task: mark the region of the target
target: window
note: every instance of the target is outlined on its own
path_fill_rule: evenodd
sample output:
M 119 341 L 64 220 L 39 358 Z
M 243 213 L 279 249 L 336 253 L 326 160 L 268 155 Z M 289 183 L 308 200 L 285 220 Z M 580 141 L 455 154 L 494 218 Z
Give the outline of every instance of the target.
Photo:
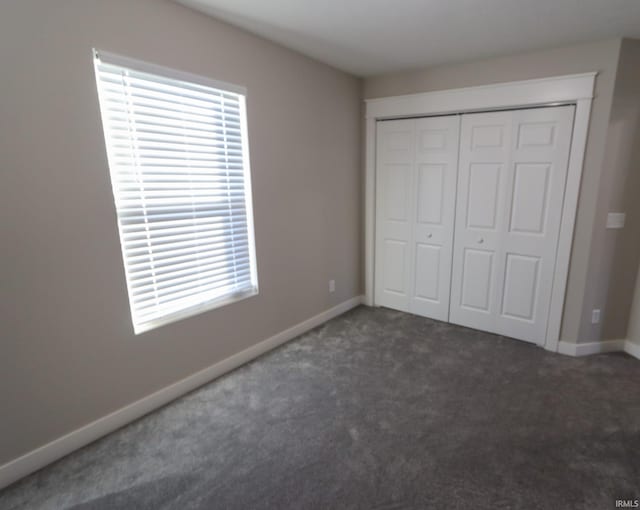
M 95 71 L 133 324 L 136 334 L 258 293 L 258 287 L 253 232 L 249 158 L 244 89 L 102 52 L 94 51 Z

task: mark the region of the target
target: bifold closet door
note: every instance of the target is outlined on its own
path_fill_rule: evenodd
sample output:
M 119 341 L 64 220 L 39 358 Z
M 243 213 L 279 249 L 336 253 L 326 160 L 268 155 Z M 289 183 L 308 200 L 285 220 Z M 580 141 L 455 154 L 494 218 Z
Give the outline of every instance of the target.
M 375 304 L 442 320 L 448 321 L 457 170 L 459 126 L 459 116 L 448 116 L 377 122 L 376 203 Z
M 459 173 L 458 179 L 450 319 L 454 323 L 537 343 L 544 342 L 546 332 L 567 170 L 574 111 L 574 106 L 565 106 L 501 112 L 464 115 L 461 123 Z

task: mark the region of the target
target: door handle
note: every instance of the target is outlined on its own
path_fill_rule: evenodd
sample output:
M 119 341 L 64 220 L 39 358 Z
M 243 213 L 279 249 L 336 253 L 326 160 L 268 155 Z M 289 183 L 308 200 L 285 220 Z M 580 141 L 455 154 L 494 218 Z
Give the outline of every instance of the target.
M 484 243 L 484 239 L 483 238 L 479 238 L 477 242 L 479 243 L 477 244 L 482 244 Z
M 428 239 L 432 238 L 432 233 L 428 233 L 427 236 L 427 238 L 430 238 Z

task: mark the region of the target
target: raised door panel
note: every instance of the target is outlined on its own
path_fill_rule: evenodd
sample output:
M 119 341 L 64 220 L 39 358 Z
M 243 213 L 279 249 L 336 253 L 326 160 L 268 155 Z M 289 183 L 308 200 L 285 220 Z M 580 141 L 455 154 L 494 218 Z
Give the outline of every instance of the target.
M 382 255 L 385 269 L 382 284 L 382 288 L 385 293 L 391 293 L 402 296 L 406 296 L 407 265 L 406 263 L 408 252 L 407 242 L 390 239 L 385 239 L 383 245 L 384 246 Z
M 494 278 L 494 252 L 490 251 L 471 248 L 466 248 L 463 255 L 462 282 L 460 305 L 463 308 L 490 314 L 492 310 L 492 289 Z
M 506 128 L 502 114 L 493 114 L 479 114 L 482 115 L 491 115 L 495 119 L 495 123 L 490 122 L 481 122 L 476 125 L 470 127 L 470 138 L 469 149 L 472 151 L 480 151 L 488 149 L 501 149 L 504 147 L 505 129 Z
M 466 222 L 466 229 L 486 229 L 495 231 L 497 226 L 498 211 L 498 207 L 500 200 L 500 194 L 501 176 L 504 166 L 500 163 L 470 163 L 468 167 L 468 184 Z
M 514 175 L 512 191 L 512 202 L 510 222 L 510 232 L 516 232 L 526 234 L 544 235 L 544 227 L 546 222 L 548 207 L 550 178 L 552 170 L 551 164 L 546 162 L 540 163 L 516 163 L 514 167 Z
M 405 222 L 409 221 L 409 204 L 408 200 L 410 191 L 411 181 L 412 165 L 408 164 L 385 164 L 381 170 L 381 208 L 382 206 L 385 221 L 398 222 Z
M 444 194 L 445 190 L 444 186 L 447 176 L 446 174 L 447 168 L 445 164 L 421 164 L 418 168 L 417 209 L 417 222 L 423 224 L 442 225 L 443 217 Z
M 517 128 L 518 133 L 517 138 L 517 149 L 529 148 L 552 147 L 556 140 L 556 125 L 554 121 L 549 122 L 532 120 L 518 123 Z
M 501 313 L 504 317 L 508 317 L 532 323 L 535 321 L 535 309 L 538 298 L 540 259 L 539 257 L 507 253 L 506 258 L 505 273 L 502 306 Z
M 416 243 L 416 265 L 415 286 L 414 297 L 421 299 L 425 299 L 437 303 L 441 300 L 440 285 L 440 275 L 442 259 L 442 248 L 438 246 L 430 245 L 422 243 Z

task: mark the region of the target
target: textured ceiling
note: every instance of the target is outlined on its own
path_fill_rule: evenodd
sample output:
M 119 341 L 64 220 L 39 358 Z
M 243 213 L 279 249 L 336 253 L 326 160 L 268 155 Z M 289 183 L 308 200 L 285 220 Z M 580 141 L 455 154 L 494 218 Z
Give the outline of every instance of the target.
M 614 37 L 640 37 L 640 0 L 319 0 L 176 0 L 181 3 L 276 42 L 338 68 L 361 76 L 500 55 Z

